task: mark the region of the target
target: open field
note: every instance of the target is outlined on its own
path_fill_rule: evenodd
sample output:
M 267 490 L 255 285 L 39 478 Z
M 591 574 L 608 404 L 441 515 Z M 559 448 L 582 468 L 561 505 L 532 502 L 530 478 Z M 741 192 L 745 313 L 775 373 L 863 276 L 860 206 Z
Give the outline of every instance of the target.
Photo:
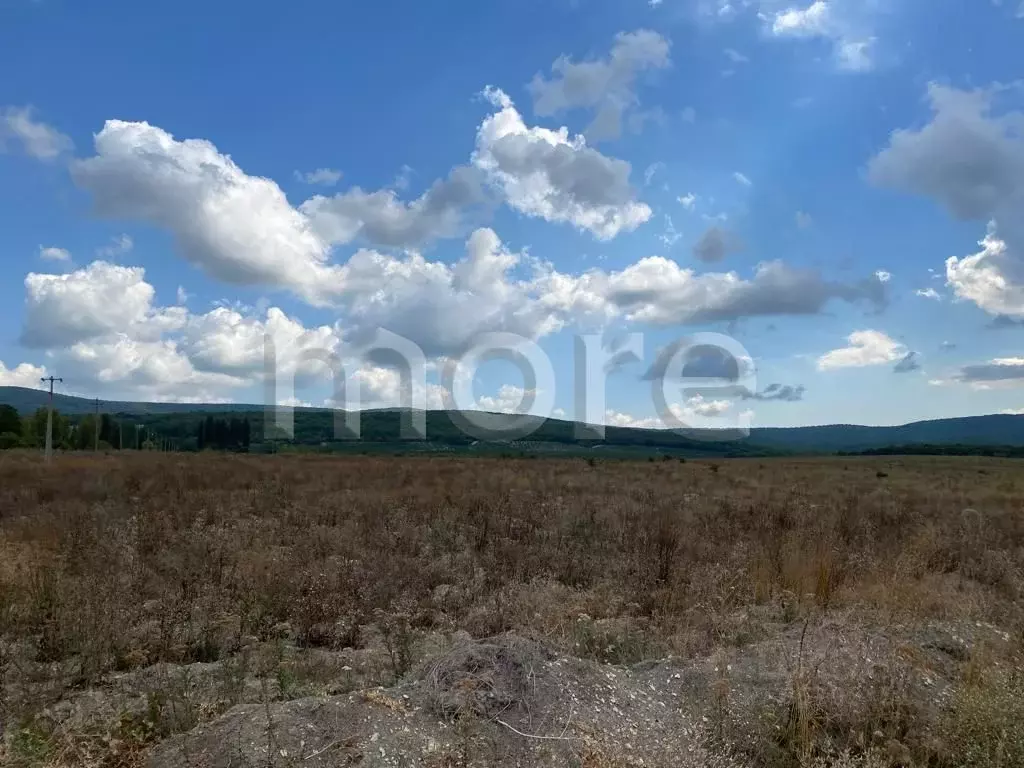
M 587 766 L 1024 766 L 1024 464 L 1010 460 L 962 458 L 746 459 L 715 462 L 274 456 L 154 454 L 66 455 L 45 468 L 35 453 L 0 454 L 0 703 L 4 733 L 0 764 L 16 766 L 568 765 Z

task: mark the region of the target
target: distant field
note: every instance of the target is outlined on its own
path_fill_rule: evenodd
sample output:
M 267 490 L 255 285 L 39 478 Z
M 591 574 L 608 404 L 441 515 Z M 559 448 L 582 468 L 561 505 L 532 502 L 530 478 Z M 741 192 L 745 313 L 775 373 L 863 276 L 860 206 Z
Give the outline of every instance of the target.
M 618 461 L 506 458 L 163 454 L 64 455 L 46 467 L 33 452 L 0 453 L 0 720 L 5 724 L 0 764 L 18 766 L 384 765 L 386 752 L 404 765 L 575 765 L 594 768 L 639 765 L 878 766 L 1024 766 L 1024 468 L 1015 460 L 939 457 Z M 346 713 L 326 721 L 323 706 Z

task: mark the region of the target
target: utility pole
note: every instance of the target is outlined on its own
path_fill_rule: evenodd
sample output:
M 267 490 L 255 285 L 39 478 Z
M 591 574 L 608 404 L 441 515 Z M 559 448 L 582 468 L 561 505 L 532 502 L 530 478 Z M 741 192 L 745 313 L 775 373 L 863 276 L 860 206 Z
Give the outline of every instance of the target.
M 45 459 L 48 463 L 52 457 L 52 433 L 53 411 L 53 396 L 54 382 L 57 381 L 63 383 L 63 379 L 52 376 L 41 378 L 41 382 L 49 382 L 49 393 L 48 410 L 45 443 Z
M 100 426 L 99 401 L 96 397 L 95 404 L 94 438 L 94 452 L 98 452 L 98 447 Z

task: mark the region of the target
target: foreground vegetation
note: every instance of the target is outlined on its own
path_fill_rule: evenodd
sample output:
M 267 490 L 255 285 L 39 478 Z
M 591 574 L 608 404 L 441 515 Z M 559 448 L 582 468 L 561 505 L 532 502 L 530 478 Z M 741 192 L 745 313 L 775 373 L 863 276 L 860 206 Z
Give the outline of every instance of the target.
M 250 700 L 261 702 L 271 743 L 271 702 L 337 695 L 422 676 L 422 662 L 460 638 L 492 638 L 511 631 L 556 653 L 609 665 L 670 664 L 707 672 L 678 705 L 695 709 L 700 746 L 746 766 L 1024 766 L 1024 476 L 1016 462 L 996 459 L 933 457 L 627 462 L 614 461 L 155 454 L 65 455 L 46 468 L 33 453 L 10 451 L 0 456 L 0 716 L 6 728 L 0 764 L 31 766 L 140 764 L 154 746 Z M 581 765 L 633 765 L 625 738 L 618 752 L 574 746 Z M 467 729 L 510 716 L 444 706 L 437 711 Z M 128 707 L 110 693 L 115 682 L 144 680 L 143 706 Z M 473 764 L 464 751 L 446 756 L 443 765 Z M 214 676 L 201 696 L 193 681 L 199 673 Z M 653 688 L 682 677 L 675 671 L 658 676 Z

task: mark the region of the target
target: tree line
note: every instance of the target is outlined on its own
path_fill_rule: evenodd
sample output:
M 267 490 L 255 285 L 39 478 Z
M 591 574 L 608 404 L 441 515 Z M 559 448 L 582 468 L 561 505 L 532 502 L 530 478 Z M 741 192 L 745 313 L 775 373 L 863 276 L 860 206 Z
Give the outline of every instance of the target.
M 0 405 L 0 449 L 43 447 L 45 442 L 47 419 L 47 408 L 40 408 L 28 416 L 22 418 L 16 409 L 8 405 Z M 55 448 L 66 450 L 77 450 L 92 449 L 97 443 L 97 418 L 93 415 L 88 415 L 76 420 L 64 416 L 55 410 L 53 414 L 52 439 Z M 141 442 L 149 437 L 135 434 L 122 435 L 125 427 L 107 414 L 102 414 L 98 423 L 100 448 L 109 449 L 118 449 L 122 447 L 122 438 L 126 448 L 142 447 Z
M 858 451 L 838 452 L 839 456 L 879 456 L 902 455 L 950 456 L 971 456 L 1013 458 L 1024 458 L 1024 446 L 957 444 L 909 444 L 880 447 Z
M 54 448 L 60 450 L 92 450 L 95 446 L 102 450 L 179 450 L 188 451 L 205 450 L 248 451 L 251 437 L 251 426 L 248 418 L 217 418 L 210 416 L 200 420 L 194 434 L 154 429 L 153 425 L 115 418 L 109 414 L 74 416 L 65 416 L 53 410 L 52 441 Z M 11 405 L 0 405 L 0 450 L 18 448 L 42 448 L 45 444 L 47 417 L 47 408 L 43 407 L 24 417 Z
M 210 449 L 232 451 L 248 451 L 251 440 L 251 426 L 248 418 L 232 418 L 218 419 L 211 415 L 207 415 L 204 419 L 199 422 L 196 432 L 196 443 L 199 451 Z

